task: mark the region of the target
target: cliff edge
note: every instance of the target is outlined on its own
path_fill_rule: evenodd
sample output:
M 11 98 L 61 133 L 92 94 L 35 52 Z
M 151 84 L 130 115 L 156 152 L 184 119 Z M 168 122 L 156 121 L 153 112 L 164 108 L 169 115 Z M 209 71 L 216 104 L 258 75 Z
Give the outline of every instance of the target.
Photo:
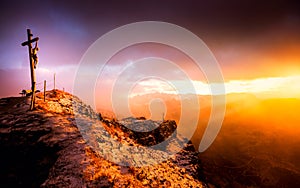
M 30 98 L 22 97 L 0 98 L 0 147 L 1 151 L 0 160 L 0 187 L 204 187 L 204 183 L 200 180 L 201 174 L 200 162 L 198 156 L 191 142 L 187 142 L 181 151 L 169 159 L 158 164 L 143 167 L 121 166 L 108 160 L 97 152 L 98 147 L 113 154 L 120 155 L 114 152 L 115 145 L 106 141 L 106 137 L 110 136 L 122 144 L 133 145 L 141 148 L 154 145 L 168 138 L 176 129 L 176 123 L 172 121 L 152 122 L 158 126 L 152 131 L 139 134 L 127 128 L 128 122 L 134 122 L 146 125 L 150 120 L 132 118 L 118 121 L 101 118 L 92 108 L 85 104 L 78 98 L 68 93 L 57 90 L 46 91 L 46 102 L 43 101 L 43 93 L 39 93 L 36 98 L 36 107 L 35 111 L 29 111 Z M 165 147 L 170 150 L 183 142 L 185 138 L 176 135 L 176 139 L 171 139 Z M 84 121 L 87 126 L 85 130 L 77 126 L 78 120 L 76 122 L 73 107 L 80 110 L 80 121 Z M 155 159 L 155 155 L 148 151 L 143 155 L 150 155 Z M 124 150 L 122 155 L 130 155 L 130 151 Z M 91 137 L 90 141 L 83 138 L 87 136 Z M 111 135 L 106 135 L 103 131 L 104 129 Z M 90 136 L 92 130 L 94 134 Z M 102 138 L 106 142 L 101 142 Z M 98 125 L 102 125 L 100 129 Z

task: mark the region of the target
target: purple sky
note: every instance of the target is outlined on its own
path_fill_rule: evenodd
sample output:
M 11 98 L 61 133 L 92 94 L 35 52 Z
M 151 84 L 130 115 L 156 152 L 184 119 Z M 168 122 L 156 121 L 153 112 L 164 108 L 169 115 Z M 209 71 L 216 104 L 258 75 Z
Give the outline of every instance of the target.
M 215 55 L 221 66 L 226 80 L 252 78 L 270 76 L 277 76 L 285 72 L 289 74 L 299 74 L 300 66 L 300 26 L 299 3 L 295 1 L 256 1 L 229 1 L 224 2 L 212 1 L 160 1 L 156 0 L 150 1 L 133 0 L 129 1 L 43 1 L 2 1 L 0 3 L 0 10 L 1 14 L 0 21 L 1 26 L 0 35 L 1 44 L 0 49 L 0 97 L 15 95 L 22 89 L 29 89 L 30 78 L 27 48 L 20 45 L 26 40 L 26 29 L 30 28 L 35 36 L 40 38 L 39 44 L 40 50 L 38 55 L 40 60 L 37 71 L 37 77 L 38 89 L 42 88 L 41 81 L 47 80 L 51 89 L 53 74 L 57 73 L 57 88 L 65 87 L 67 91 L 72 91 L 72 84 L 77 66 L 83 54 L 92 43 L 105 33 L 122 25 L 134 22 L 150 20 L 170 22 L 186 28 L 197 35 L 205 42 Z M 273 71 L 268 71 L 271 65 Z

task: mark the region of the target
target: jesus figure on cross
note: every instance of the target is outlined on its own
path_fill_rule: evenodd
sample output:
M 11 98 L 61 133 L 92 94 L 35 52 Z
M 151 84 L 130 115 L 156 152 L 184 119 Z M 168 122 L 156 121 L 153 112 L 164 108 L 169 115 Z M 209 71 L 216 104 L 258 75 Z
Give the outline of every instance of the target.
M 31 53 L 32 57 L 32 60 L 34 64 L 34 69 L 36 69 L 36 65 L 38 64 L 38 58 L 37 53 L 39 50 L 37 43 L 37 40 L 35 46 L 32 50 L 32 55 Z

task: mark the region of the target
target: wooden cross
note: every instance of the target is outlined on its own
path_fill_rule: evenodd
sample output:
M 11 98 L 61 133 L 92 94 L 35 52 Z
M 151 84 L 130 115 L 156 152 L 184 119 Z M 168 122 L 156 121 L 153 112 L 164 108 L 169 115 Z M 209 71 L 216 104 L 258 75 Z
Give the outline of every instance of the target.
M 32 110 L 34 109 L 35 101 L 36 82 L 35 72 L 34 71 L 35 67 L 35 63 L 33 59 L 34 54 L 36 59 L 36 52 L 33 52 L 32 45 L 32 43 L 36 42 L 40 39 L 37 37 L 32 39 L 32 35 L 33 36 L 30 29 L 27 29 L 27 34 L 28 40 L 22 43 L 21 45 L 24 46 L 28 45 L 29 54 L 30 68 L 31 74 L 31 78 L 32 88 L 31 86 L 32 94 L 32 98 L 30 108 L 30 110 Z

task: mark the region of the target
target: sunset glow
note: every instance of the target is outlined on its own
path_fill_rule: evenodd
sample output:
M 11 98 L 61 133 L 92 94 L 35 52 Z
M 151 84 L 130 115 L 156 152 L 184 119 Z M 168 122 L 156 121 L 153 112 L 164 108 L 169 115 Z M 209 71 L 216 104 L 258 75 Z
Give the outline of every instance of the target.
M 261 97 L 266 97 L 266 95 L 269 97 L 299 97 L 300 91 L 300 85 L 296 83 L 300 83 L 300 76 L 295 76 L 277 77 L 261 78 L 249 80 L 231 80 L 224 83 L 226 91 L 225 95 L 226 94 L 235 93 L 251 93 Z M 132 91 L 131 96 L 154 93 L 179 94 L 175 87 L 170 83 L 165 82 L 160 80 L 150 79 L 148 80 L 144 80 L 136 84 Z M 196 90 L 196 94 L 201 95 L 211 95 L 210 87 L 209 89 L 210 84 L 199 81 L 192 81 Z M 184 83 L 181 81 L 172 81 L 172 83 L 177 83 L 178 85 L 182 85 L 181 89 L 184 88 Z M 195 93 L 188 89 L 182 94 Z M 210 83 L 213 84 L 219 84 L 217 83 Z M 215 93 L 218 94 L 223 94 L 221 93 Z
M 232 0 L 228 1 L 128 0 L 119 1 L 75 0 L 70 1 L 52 0 L 0 0 L 0 42 L 0 159 L 0 187 L 194 187 L 300 187 L 300 21 L 300 1 L 244 1 Z

